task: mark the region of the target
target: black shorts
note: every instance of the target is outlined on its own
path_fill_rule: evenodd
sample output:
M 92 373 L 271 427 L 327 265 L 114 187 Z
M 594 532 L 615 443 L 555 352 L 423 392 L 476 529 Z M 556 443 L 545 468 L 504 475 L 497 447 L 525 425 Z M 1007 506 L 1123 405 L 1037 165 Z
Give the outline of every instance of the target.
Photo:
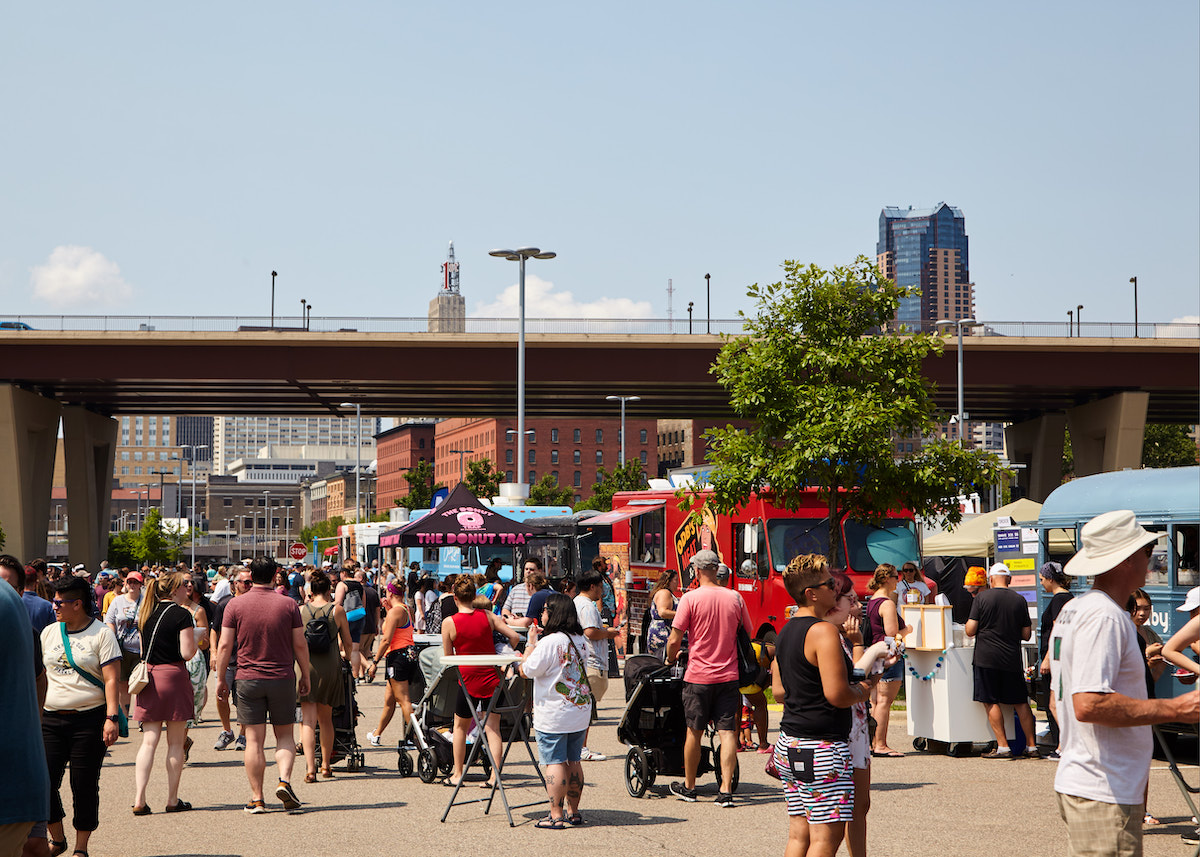
M 738 680 L 733 680 L 714 684 L 683 683 L 682 697 L 686 727 L 703 731 L 711 720 L 718 731 L 737 731 L 742 705 Z
M 121 650 L 120 681 L 128 682 L 133 669 L 142 659 L 140 653 L 130 651 L 123 648 Z
M 973 667 L 974 685 L 973 700 L 986 704 L 995 704 L 1016 705 L 1028 702 L 1027 686 L 1022 672 L 1018 671 Z
M 295 723 L 295 710 L 297 699 L 295 679 L 247 679 L 239 680 L 235 698 L 239 725 L 256 725 L 265 724 L 269 718 L 274 726 L 286 726 Z
M 472 712 L 477 706 L 481 709 L 481 713 L 486 710 L 491 700 L 491 696 L 483 697 L 476 697 L 465 693 L 460 686 L 454 713 L 461 718 L 470 718 L 473 716 Z
M 385 661 L 385 674 L 387 679 L 402 682 L 409 682 L 417 668 L 417 661 L 409 658 L 403 650 L 389 652 Z

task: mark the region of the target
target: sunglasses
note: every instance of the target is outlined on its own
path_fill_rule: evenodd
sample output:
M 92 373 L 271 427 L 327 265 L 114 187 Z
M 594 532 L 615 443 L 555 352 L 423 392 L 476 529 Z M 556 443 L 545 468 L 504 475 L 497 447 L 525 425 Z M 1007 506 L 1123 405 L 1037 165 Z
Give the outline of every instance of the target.
M 810 589 L 827 588 L 831 591 L 833 591 L 835 587 L 835 580 L 831 577 L 824 581 L 811 587 L 807 587 Z
M 248 580 L 236 580 L 233 582 L 237 585 L 247 586 L 251 585 L 252 581 Z
M 82 600 L 80 599 L 56 599 L 58 598 L 52 600 L 52 605 L 56 608 L 61 608 L 65 604 L 72 603 L 76 603 Z

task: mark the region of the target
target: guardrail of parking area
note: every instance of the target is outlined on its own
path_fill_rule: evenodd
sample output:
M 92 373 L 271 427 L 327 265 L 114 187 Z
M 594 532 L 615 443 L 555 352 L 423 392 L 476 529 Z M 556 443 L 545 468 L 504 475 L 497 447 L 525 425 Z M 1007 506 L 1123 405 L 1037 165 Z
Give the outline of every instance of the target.
M 0 334 L 12 334 L 27 330 L 114 332 L 309 332 L 400 333 L 453 332 L 445 329 L 456 322 L 444 320 L 432 321 L 426 317 L 311 317 L 306 322 L 299 317 L 270 317 L 246 316 L 18 315 L 0 319 Z M 1086 323 L 1080 324 L 1034 321 L 985 321 L 965 332 L 972 336 L 1182 339 L 1200 338 L 1200 322 Z M 710 333 L 739 334 L 745 331 L 743 319 L 681 319 L 526 318 L 526 333 L 669 335 Z M 463 320 L 463 334 L 518 333 L 518 318 L 473 318 Z

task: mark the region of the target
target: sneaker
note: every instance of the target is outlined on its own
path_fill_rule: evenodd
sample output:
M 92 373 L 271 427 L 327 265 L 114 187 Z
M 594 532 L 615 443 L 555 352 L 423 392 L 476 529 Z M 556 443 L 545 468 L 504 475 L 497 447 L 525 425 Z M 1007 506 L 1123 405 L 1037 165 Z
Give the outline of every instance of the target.
M 368 741 L 371 746 L 381 746 L 381 738 L 372 732 L 368 732 L 367 737 Z
M 1052 750 L 1042 754 L 1042 759 L 1052 760 L 1056 761 L 1060 759 L 1060 753 L 1056 750 Z
M 277 798 L 282 802 L 285 810 L 290 812 L 300 808 L 302 804 L 288 783 L 280 780 L 275 793 Z
M 679 800 L 687 802 L 696 802 L 697 798 L 697 794 L 695 789 L 689 789 L 681 782 L 676 781 L 670 784 L 670 792 L 676 796 Z
M 222 751 L 228 748 L 234 741 L 235 735 L 230 731 L 224 730 L 219 733 L 215 744 L 214 745 L 214 750 Z
M 1193 845 L 1200 844 L 1200 827 L 1196 831 L 1188 831 L 1180 835 L 1183 843 Z
M 585 747 L 581 751 L 580 761 L 605 761 L 609 758 L 606 755 L 592 751 Z
M 733 794 L 729 793 L 719 793 L 715 801 L 715 805 L 722 808 L 734 808 Z
M 997 749 L 981 754 L 981 758 L 986 759 L 999 759 L 1010 760 L 1016 757 L 1014 755 L 1009 749 L 1002 750 Z
M 263 800 L 259 799 L 260 800 L 251 800 L 243 808 L 247 814 L 266 814 L 268 811 Z
M 246 740 L 244 735 L 240 735 L 236 740 L 234 744 L 234 749 L 237 751 L 245 751 L 246 747 Z

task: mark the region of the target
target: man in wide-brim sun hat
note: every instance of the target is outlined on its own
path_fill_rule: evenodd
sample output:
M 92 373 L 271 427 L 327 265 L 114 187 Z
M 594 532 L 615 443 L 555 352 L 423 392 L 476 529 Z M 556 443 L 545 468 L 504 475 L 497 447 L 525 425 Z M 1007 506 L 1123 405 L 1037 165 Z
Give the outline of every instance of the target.
M 1055 782 L 1059 812 L 1068 828 L 1069 854 L 1141 855 L 1145 795 L 1152 750 L 1151 725 L 1175 721 L 1195 724 L 1200 714 L 1200 693 L 1192 692 L 1173 699 L 1147 699 L 1140 639 L 1124 608 L 1132 592 L 1144 585 L 1156 536 L 1139 525 L 1132 511 L 1111 511 L 1093 518 L 1081 530 L 1082 549 L 1064 567 L 1067 574 L 1094 578 L 1091 590 L 1065 604 L 1055 623 L 1050 640 L 1051 692 L 1061 727 L 1061 750 Z

